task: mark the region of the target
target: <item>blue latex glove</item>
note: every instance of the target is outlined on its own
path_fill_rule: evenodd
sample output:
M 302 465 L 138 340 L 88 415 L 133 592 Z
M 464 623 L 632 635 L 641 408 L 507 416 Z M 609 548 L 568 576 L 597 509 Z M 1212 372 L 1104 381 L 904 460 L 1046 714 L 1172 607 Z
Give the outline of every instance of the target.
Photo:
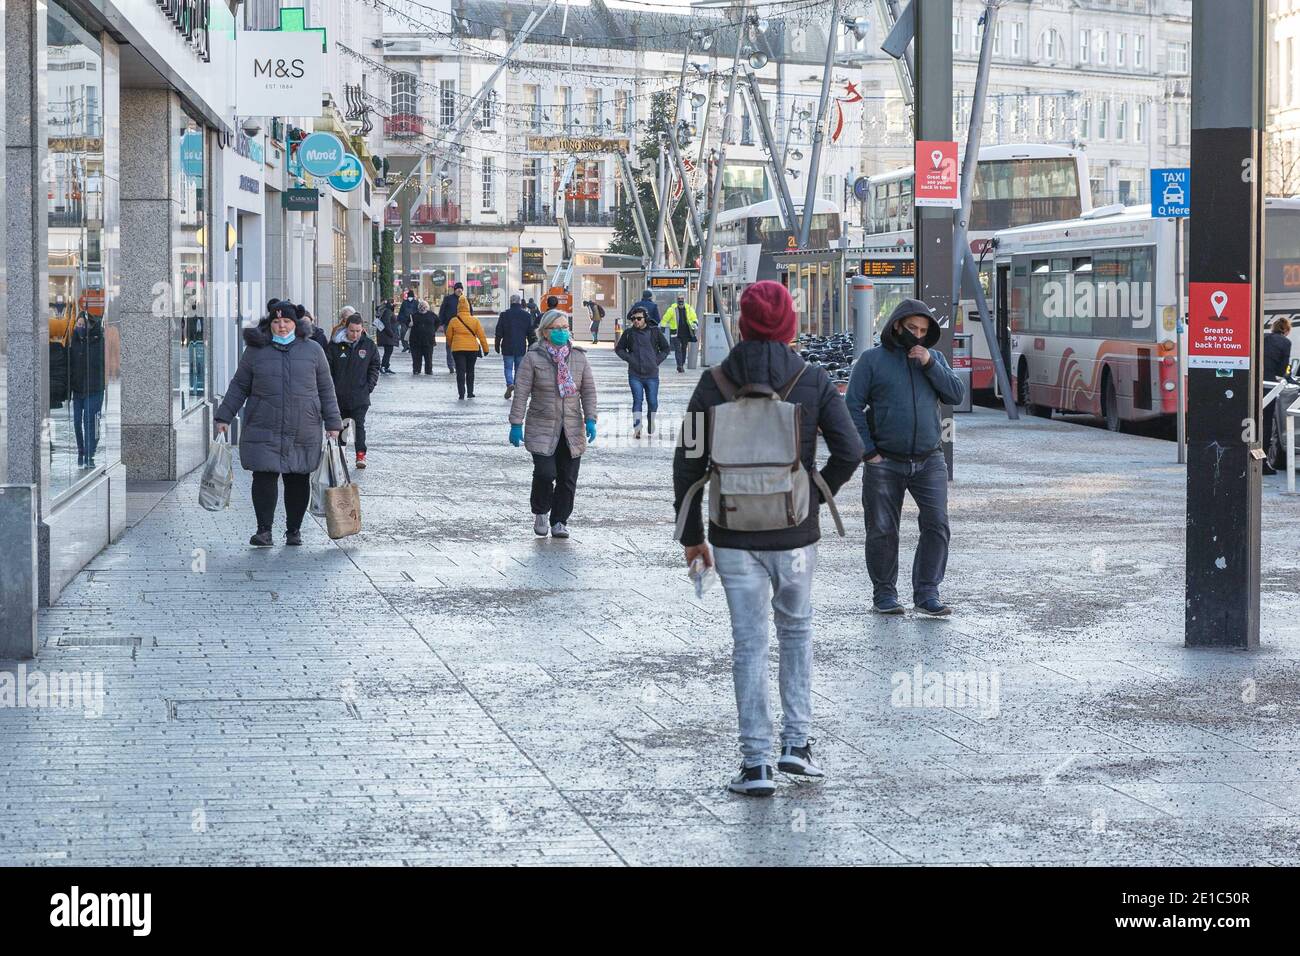
M 589 419 L 585 421 L 586 429 L 587 442 L 594 442 L 596 438 L 596 419 Z
M 510 429 L 509 440 L 512 445 L 518 447 L 522 444 L 523 438 L 523 424 L 513 424 Z

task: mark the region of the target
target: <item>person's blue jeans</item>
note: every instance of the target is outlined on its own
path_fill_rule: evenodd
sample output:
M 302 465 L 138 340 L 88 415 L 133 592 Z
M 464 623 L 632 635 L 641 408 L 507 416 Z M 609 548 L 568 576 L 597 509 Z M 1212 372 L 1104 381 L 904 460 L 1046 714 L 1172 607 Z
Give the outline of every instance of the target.
M 910 492 L 919 509 L 920 536 L 912 567 L 912 583 L 914 604 L 939 596 L 939 587 L 944 577 L 949 548 L 950 532 L 947 510 L 947 470 L 944 455 L 938 451 L 922 462 L 899 462 L 888 459 L 863 464 L 863 500 L 866 529 L 865 553 L 868 572 L 873 585 L 873 599 L 877 604 L 886 599 L 897 599 L 899 524 L 905 491 Z
M 102 409 L 104 393 L 99 392 L 73 396 L 74 428 L 79 456 L 92 457 L 96 452 L 98 440 L 98 417 Z
M 769 645 L 768 604 L 775 620 L 779 651 L 779 686 L 783 715 L 782 746 L 805 747 L 811 725 L 812 614 L 811 587 L 818 549 L 815 544 L 799 549 L 779 551 L 753 551 L 714 547 L 714 564 L 726 594 L 733 635 L 733 678 L 739 721 L 739 738 L 745 766 L 771 764 L 773 727 L 768 698 Z
M 515 382 L 515 376 L 518 365 L 522 360 L 523 356 L 507 355 L 503 355 L 503 363 L 506 385 L 513 386 Z
M 629 374 L 628 380 L 632 395 L 633 407 L 634 427 L 640 427 L 643 401 L 648 405 L 648 409 L 652 414 L 658 410 L 658 403 L 657 399 L 659 384 L 659 377 L 640 377 Z

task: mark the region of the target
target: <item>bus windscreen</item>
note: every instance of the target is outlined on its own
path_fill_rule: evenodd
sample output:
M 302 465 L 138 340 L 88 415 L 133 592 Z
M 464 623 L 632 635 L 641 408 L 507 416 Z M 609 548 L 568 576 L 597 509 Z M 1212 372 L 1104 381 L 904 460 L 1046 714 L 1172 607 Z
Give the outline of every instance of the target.
M 1300 293 L 1300 208 L 1266 208 L 1265 217 L 1265 293 Z
M 972 200 L 970 229 L 974 231 L 1003 229 L 1018 226 L 1077 218 L 1082 212 L 1081 195 L 1076 162 L 1072 157 L 980 161 L 978 165 Z

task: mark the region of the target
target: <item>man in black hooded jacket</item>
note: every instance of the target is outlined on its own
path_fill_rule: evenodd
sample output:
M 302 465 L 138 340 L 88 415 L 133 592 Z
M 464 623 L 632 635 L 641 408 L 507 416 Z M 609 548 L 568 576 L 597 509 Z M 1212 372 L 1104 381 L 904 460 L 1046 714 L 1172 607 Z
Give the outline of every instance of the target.
M 914 608 L 931 616 L 947 616 L 952 610 L 938 597 L 946 566 L 950 534 L 947 510 L 947 466 L 941 450 L 940 403 L 959 404 L 964 388 L 942 354 L 931 347 L 939 340 L 940 328 L 927 306 L 919 300 L 906 299 L 896 307 L 882 332 L 881 345 L 865 351 L 855 364 L 845 398 L 865 448 L 863 499 L 866 524 L 866 563 L 873 586 L 873 610 L 883 614 L 905 613 L 897 598 L 899 523 L 904 494 L 909 492 L 919 507 L 920 539 L 913 563 L 912 578 Z

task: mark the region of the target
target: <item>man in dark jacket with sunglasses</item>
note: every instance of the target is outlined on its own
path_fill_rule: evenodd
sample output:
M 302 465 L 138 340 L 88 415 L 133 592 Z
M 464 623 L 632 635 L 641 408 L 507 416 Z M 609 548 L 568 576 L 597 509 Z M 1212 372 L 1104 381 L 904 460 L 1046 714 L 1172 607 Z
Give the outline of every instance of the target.
M 904 493 L 909 491 L 919 508 L 920 538 L 912 569 L 914 609 L 930 616 L 947 616 L 952 610 L 938 597 L 947 562 L 950 534 L 947 510 L 947 467 L 941 448 L 940 403 L 959 404 L 964 387 L 943 356 L 932 348 L 941 335 L 938 323 L 922 301 L 907 298 L 896 307 L 882 333 L 881 345 L 864 352 L 855 364 L 846 395 L 847 406 L 864 444 L 863 504 L 866 523 L 866 563 L 873 586 L 873 610 L 883 614 L 904 614 L 897 596 L 899 525 Z

